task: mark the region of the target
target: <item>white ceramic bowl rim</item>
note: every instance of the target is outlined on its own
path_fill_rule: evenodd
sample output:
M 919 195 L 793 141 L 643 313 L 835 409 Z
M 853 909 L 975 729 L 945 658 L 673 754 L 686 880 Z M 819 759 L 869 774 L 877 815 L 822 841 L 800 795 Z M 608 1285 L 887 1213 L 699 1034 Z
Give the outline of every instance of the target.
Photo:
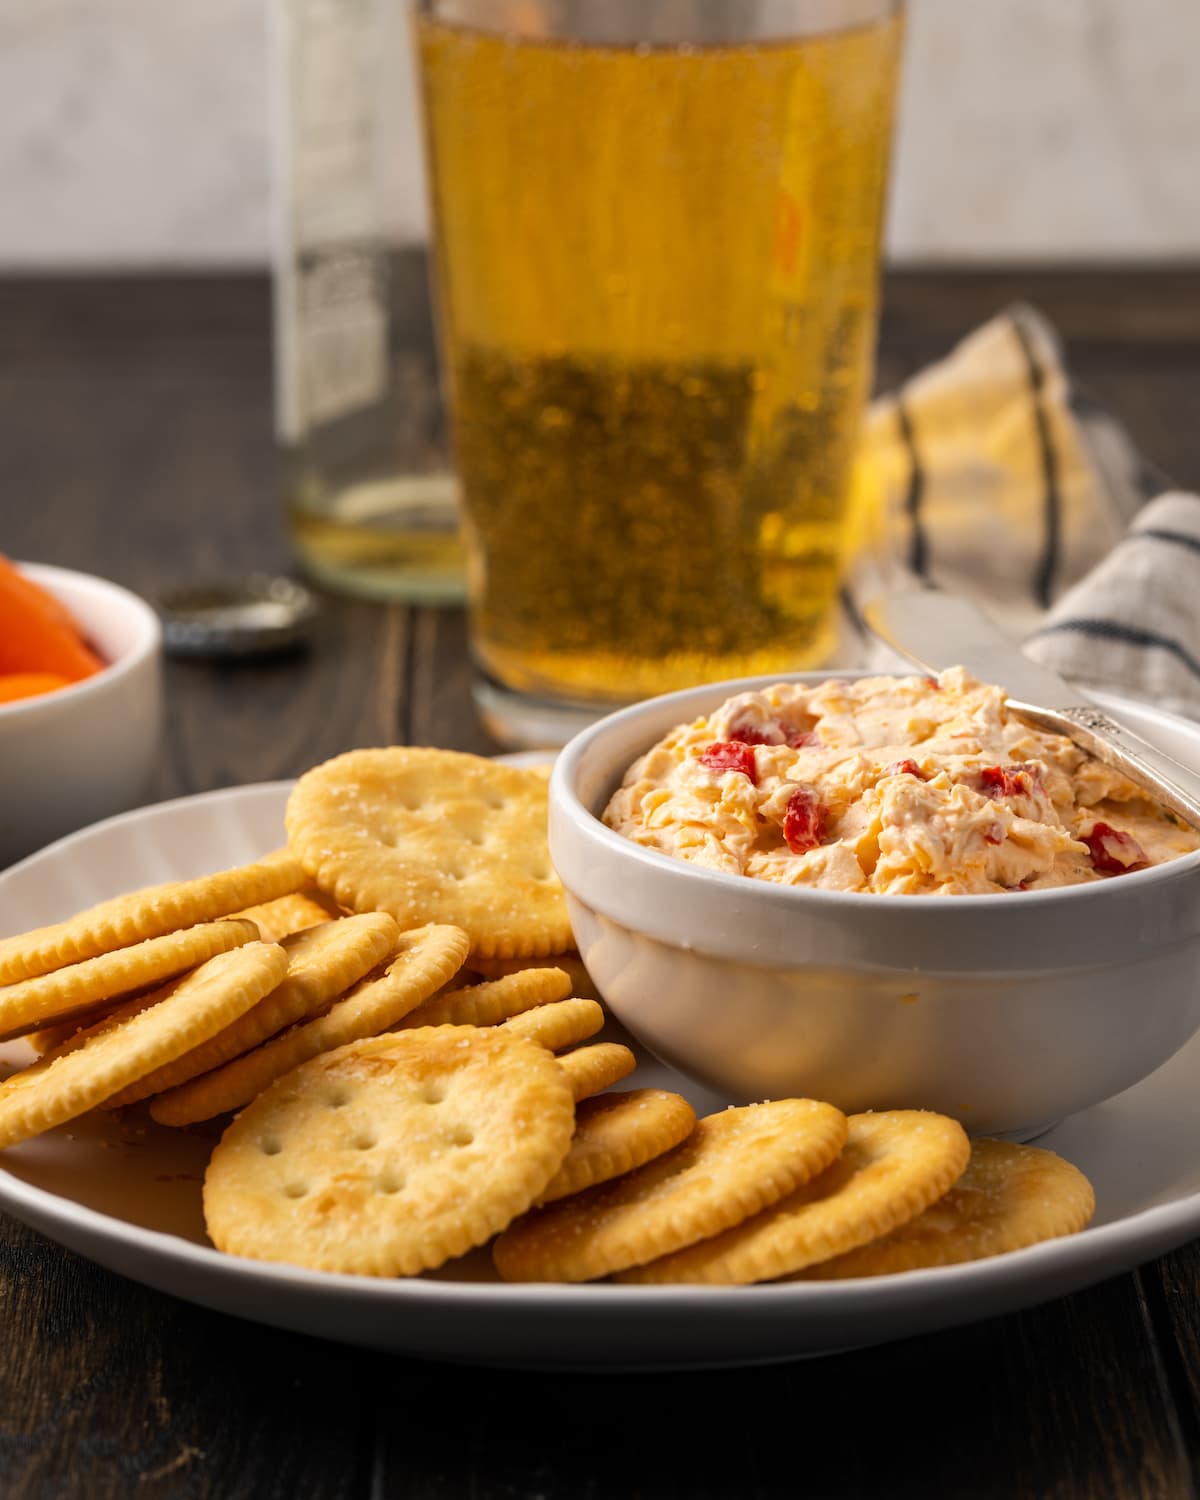
M 58 591 L 88 590 L 103 599 L 107 605 L 135 622 L 135 639 L 132 647 L 91 676 L 49 692 L 0 704 L 0 723 L 17 716 L 73 705 L 86 696 L 103 690 L 117 679 L 133 671 L 157 650 L 161 636 L 161 625 L 154 609 L 135 593 L 102 577 L 47 564 L 16 561 L 19 571 L 58 597 Z
M 790 887 L 707 869 L 637 844 L 605 826 L 578 791 L 581 774 L 600 775 L 609 795 L 634 757 L 650 747 L 668 726 L 688 720 L 735 693 L 790 681 L 814 683 L 836 677 L 850 680 L 881 673 L 856 670 L 761 675 L 663 695 L 612 713 L 576 735 L 560 753 L 551 776 L 551 852 L 567 887 L 606 915 L 668 940 L 679 939 L 646 903 L 647 886 L 636 892 L 613 871 L 623 869 L 632 882 L 636 870 L 659 893 L 694 904 L 697 917 L 713 912 L 715 897 L 729 903 L 742 921 L 799 922 L 803 914 L 844 926 L 851 921 L 868 926 L 882 917 L 893 930 L 902 911 L 915 947 L 927 957 L 935 929 L 958 954 L 946 953 L 951 968 L 963 960 L 972 945 L 993 954 L 1000 943 L 1021 942 L 1031 924 L 1048 928 L 1060 919 L 1085 922 L 1095 941 L 1095 964 L 1111 961 L 1110 946 L 1125 952 L 1122 907 L 1138 892 L 1159 899 L 1175 893 L 1200 870 L 1200 851 L 1109 881 L 1035 891 L 964 896 L 896 895 Z M 1186 939 L 1200 919 L 1181 923 L 1178 902 L 1172 900 L 1160 927 L 1140 934 L 1147 946 L 1171 946 Z M 621 764 L 604 764 L 609 744 L 627 743 L 629 729 L 644 720 L 670 723 L 640 739 L 640 748 Z M 1200 729 L 1177 717 L 1113 695 L 1105 695 L 1106 706 L 1124 706 L 1195 735 L 1200 749 Z M 731 929 L 720 939 L 707 921 L 698 919 L 693 936 L 697 950 L 721 951 L 736 944 Z M 576 859 L 562 826 L 581 849 Z

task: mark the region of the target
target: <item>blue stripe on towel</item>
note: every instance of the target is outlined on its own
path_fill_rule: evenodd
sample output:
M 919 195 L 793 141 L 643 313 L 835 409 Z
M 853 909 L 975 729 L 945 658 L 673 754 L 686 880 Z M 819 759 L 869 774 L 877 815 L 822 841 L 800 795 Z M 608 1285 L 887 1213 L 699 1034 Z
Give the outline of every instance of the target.
M 1135 526 L 1121 540 L 1121 545 L 1141 539 L 1150 539 L 1182 547 L 1200 554 L 1200 538 L 1184 533 L 1153 527 L 1139 528 Z
M 1074 633 L 1094 639 L 1113 641 L 1125 645 L 1161 649 L 1176 657 L 1193 675 L 1200 679 L 1200 661 L 1177 640 L 1142 628 L 1116 621 L 1093 618 L 1080 618 L 1061 621 L 1038 630 L 1030 639 L 1037 639 L 1058 633 Z

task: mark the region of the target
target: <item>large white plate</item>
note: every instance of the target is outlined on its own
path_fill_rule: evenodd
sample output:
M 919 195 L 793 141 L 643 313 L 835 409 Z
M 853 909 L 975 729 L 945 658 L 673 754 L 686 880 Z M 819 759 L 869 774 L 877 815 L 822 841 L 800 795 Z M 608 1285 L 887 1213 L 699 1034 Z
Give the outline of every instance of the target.
M 855 1282 L 711 1288 L 507 1286 L 491 1280 L 483 1253 L 439 1275 L 396 1281 L 316 1273 L 221 1255 L 206 1243 L 200 1210 L 200 1184 L 211 1135 L 161 1130 L 145 1117 L 117 1118 L 101 1112 L 2 1153 L 0 1207 L 82 1254 L 137 1281 L 198 1303 L 270 1324 L 357 1344 L 440 1358 L 511 1365 L 570 1367 L 659 1367 L 764 1362 L 876 1343 L 1026 1307 L 1112 1276 L 1200 1233 L 1200 1041 L 1199 1037 L 1158 1072 L 1118 1098 L 1064 1121 L 1042 1140 L 1086 1171 L 1097 1188 L 1098 1210 L 1093 1226 L 1080 1235 L 974 1264 Z M 122 815 L 58 842 L 0 877 L 0 935 L 54 921 L 110 895 L 158 880 L 191 876 L 257 856 L 282 844 L 286 782 L 208 793 Z M 716 1102 L 646 1059 L 636 1081 L 672 1084 L 706 1110 Z M 20 1043 L 0 1049 L 0 1064 L 24 1058 Z

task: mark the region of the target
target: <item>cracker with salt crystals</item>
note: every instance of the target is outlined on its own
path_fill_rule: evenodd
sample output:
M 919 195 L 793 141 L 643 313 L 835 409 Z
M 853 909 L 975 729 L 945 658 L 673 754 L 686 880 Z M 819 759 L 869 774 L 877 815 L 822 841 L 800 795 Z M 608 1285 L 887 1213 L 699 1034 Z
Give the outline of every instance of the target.
M 106 1107 L 120 1107 L 162 1092 L 211 1071 L 244 1054 L 287 1027 L 303 1019 L 321 1014 L 344 992 L 393 953 L 399 936 L 394 919 L 381 912 L 325 921 L 282 938 L 280 945 L 288 958 L 288 969 L 280 983 L 260 1002 L 225 1029 L 110 1099 Z
M 587 1047 L 578 1047 L 559 1056 L 558 1060 L 566 1073 L 576 1100 L 580 1101 L 598 1093 L 631 1074 L 636 1069 L 636 1057 L 630 1048 L 620 1043 L 598 1043 Z
M 568 1151 L 574 1124 L 573 1102 L 563 1074 L 545 1048 L 497 1029 L 443 1027 L 392 1034 L 352 1044 L 314 1059 L 277 1081 L 229 1126 L 215 1150 L 204 1179 L 204 1212 L 210 1235 L 218 1248 L 240 1255 L 327 1270 L 382 1276 L 415 1275 L 485 1242 L 531 1204 L 553 1176 Z
M 0 1082 L 0 1146 L 9 1146 L 85 1113 L 134 1081 L 215 1033 L 250 1008 L 281 980 L 287 966 L 287 957 L 279 947 L 257 941 L 214 956 L 160 993 L 131 1002 L 125 1014 L 118 1013 L 77 1034 L 57 1050 Z
M 947 1193 L 915 1217 L 883 1237 L 798 1273 L 796 1279 L 819 1280 L 872 1276 L 979 1259 L 1027 1247 L 1045 1240 L 1078 1232 L 1090 1221 L 1095 1205 L 1094 1188 L 1078 1168 L 1047 1149 L 989 1139 L 974 1140 L 967 1168 Z
M 563 889 L 550 863 L 546 837 L 547 783 L 533 771 L 458 752 L 419 747 L 394 747 L 347 752 L 302 775 L 288 800 L 286 823 L 290 847 L 319 887 L 345 909 L 388 911 L 403 928 L 425 923 L 450 923 L 467 931 L 472 951 L 485 956 L 538 956 L 566 950 L 572 942 Z
M 364 978 L 322 1015 L 292 1027 L 223 1066 L 154 1097 L 150 1106 L 151 1117 L 160 1123 L 179 1127 L 242 1107 L 286 1072 L 315 1056 L 389 1029 L 449 980 L 461 966 L 467 951 L 467 935 L 455 926 L 432 925 L 401 934 L 384 969 Z
M 558 1200 L 624 1174 L 667 1152 L 688 1137 L 694 1127 L 696 1115 L 688 1101 L 678 1094 L 656 1089 L 642 1089 L 585 1099 L 577 1105 L 575 1131 L 566 1158 L 537 1201 L 539 1205 Z
M 774 1203 L 831 1163 L 845 1139 L 846 1119 L 834 1106 L 810 1100 L 782 1100 L 725 1110 L 700 1120 L 684 1143 L 625 1176 L 531 1212 L 502 1233 L 493 1247 L 493 1260 L 503 1279 L 514 1281 L 587 1281 L 652 1260 L 738 1223 Z
M 947 1117 L 927 1111 L 899 1110 L 851 1115 L 844 1149 L 828 1169 L 764 1212 L 702 1242 L 624 1273 L 620 1279 L 641 1282 L 747 1283 L 778 1278 L 877 1238 L 917 1215 L 944 1194 L 965 1171 L 971 1146 L 962 1126 Z
M 251 922 L 238 919 L 225 919 L 154 937 L 29 979 L 22 980 L 0 989 L 0 1041 L 96 1010 L 117 998 L 161 982 L 223 952 L 258 939 L 259 934 Z
M 109 1013 L 109 1007 L 103 1006 L 93 1011 L 71 1017 L 64 1021 L 53 1023 L 43 1028 L 26 1033 L 23 1039 L 33 1050 L 36 1055 L 40 1056 L 60 1046 L 86 1025 L 95 1023 Z M 114 1008 L 119 1002 L 113 1001 Z
M 451 1024 L 460 1025 L 493 1026 L 534 1008 L 564 1000 L 572 991 L 567 973 L 557 968 L 527 969 L 500 979 L 459 987 L 434 996 L 406 1017 L 399 1025 L 408 1028 Z
M 528 968 L 536 964 L 552 965 L 566 972 L 571 980 L 571 994 L 576 997 L 600 1000 L 600 996 L 578 952 L 572 950 L 564 952 L 546 955 L 536 959 L 526 958 L 486 958 L 473 953 L 468 966 L 483 979 L 498 979 Z
M 501 1023 L 502 1029 L 535 1041 L 552 1052 L 586 1040 L 601 1030 L 604 1024 L 604 1012 L 597 1002 L 587 999 L 569 998 L 558 1002 L 544 1005 L 524 1012 Z
M 231 914 L 254 922 L 263 940 L 277 942 L 294 934 L 327 922 L 342 915 L 335 904 L 322 896 L 313 886 L 266 902 L 253 905 Z
M 307 882 L 299 863 L 286 851 L 277 851 L 254 863 L 191 879 L 152 886 L 102 902 L 65 921 L 0 940 L 0 984 L 6 985 L 47 973 L 158 936 L 234 914 L 252 903 L 268 901 L 296 890 Z

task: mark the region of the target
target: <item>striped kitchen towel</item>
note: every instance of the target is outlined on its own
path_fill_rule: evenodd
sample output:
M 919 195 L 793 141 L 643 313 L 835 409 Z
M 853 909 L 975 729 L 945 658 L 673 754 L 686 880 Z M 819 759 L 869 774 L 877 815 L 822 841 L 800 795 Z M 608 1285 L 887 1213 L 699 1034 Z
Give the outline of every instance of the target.
M 1082 686 L 1109 687 L 1200 718 L 1200 497 L 1176 492 L 1138 453 L 1118 423 L 1071 385 L 1052 327 L 1030 307 L 1016 306 L 999 315 L 870 410 L 858 480 L 858 513 L 871 519 L 860 530 L 847 588 L 845 646 L 867 665 L 896 665 L 858 626 L 856 603 L 889 586 L 920 580 L 974 599 L 1038 660 Z

